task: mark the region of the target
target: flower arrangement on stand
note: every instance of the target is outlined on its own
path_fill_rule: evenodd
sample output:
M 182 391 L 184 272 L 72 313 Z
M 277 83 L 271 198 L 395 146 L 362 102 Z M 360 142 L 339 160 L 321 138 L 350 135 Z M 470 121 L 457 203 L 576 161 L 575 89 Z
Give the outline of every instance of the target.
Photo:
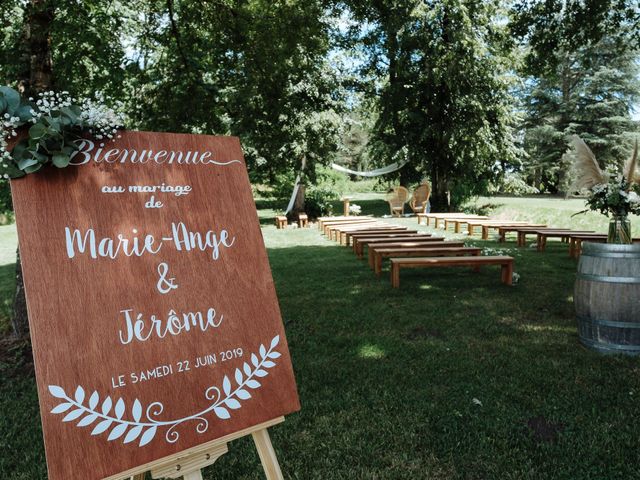
M 100 141 L 107 141 L 116 137 L 118 129 L 124 124 L 123 116 L 104 104 L 105 98 L 98 93 L 95 99 L 71 97 L 68 92 L 43 92 L 35 98 L 24 99 L 15 89 L 5 86 L 0 88 L 0 176 L 5 179 L 16 178 L 39 171 L 45 164 L 52 164 L 60 169 L 68 166 L 74 153 L 78 150 L 78 140 L 88 135 Z M 28 127 L 26 134 L 20 134 L 20 130 Z
M 632 242 L 631 229 L 629 214 L 640 214 L 640 175 L 636 172 L 638 159 L 638 145 L 637 140 L 632 157 L 627 161 L 622 171 L 614 167 L 609 167 L 603 171 L 600 167 L 593 153 L 581 138 L 575 136 L 572 141 L 575 150 L 574 161 L 574 168 L 577 175 L 577 179 L 573 186 L 577 190 L 588 189 L 588 197 L 586 204 L 589 208 L 579 214 L 590 210 L 599 212 L 611 218 L 609 226 L 607 243 L 628 244 Z
M 361 206 L 360 206 L 356 204 L 351 204 L 349 207 L 349 212 L 352 216 L 353 215 L 357 216 L 361 214 Z

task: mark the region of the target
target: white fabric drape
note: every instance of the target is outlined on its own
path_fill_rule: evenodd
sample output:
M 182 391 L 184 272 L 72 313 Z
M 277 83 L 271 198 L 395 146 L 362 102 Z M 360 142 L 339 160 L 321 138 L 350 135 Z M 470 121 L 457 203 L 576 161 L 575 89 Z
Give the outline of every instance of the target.
M 405 161 L 396 162 L 381 168 L 369 171 L 358 171 L 352 170 L 336 164 L 332 162 L 331 167 L 335 170 L 344 173 L 365 177 L 373 177 L 382 175 L 390 173 L 398 170 L 408 163 L 408 160 L 403 160 Z

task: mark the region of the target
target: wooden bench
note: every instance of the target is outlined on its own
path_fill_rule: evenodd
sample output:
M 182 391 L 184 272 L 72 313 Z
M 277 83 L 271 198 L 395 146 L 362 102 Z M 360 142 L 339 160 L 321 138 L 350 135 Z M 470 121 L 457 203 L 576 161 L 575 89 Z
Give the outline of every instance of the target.
M 341 243 L 345 240 L 345 235 L 348 233 L 354 233 L 368 231 L 395 231 L 405 229 L 407 227 L 390 227 L 382 223 L 368 223 L 364 224 L 361 224 L 357 226 L 341 227 L 334 227 L 336 226 L 329 227 L 329 233 L 328 235 L 330 239 L 335 240 Z
M 507 234 L 512 232 L 516 233 L 517 237 L 517 242 L 520 247 L 520 238 L 517 234 L 521 231 L 532 231 L 538 229 L 545 228 L 549 228 L 544 224 L 528 224 L 526 225 L 510 225 L 506 226 L 504 225 L 497 228 L 499 236 L 499 242 L 505 242 Z
M 423 234 L 418 233 L 414 234 L 410 234 L 387 237 L 374 237 L 352 238 L 353 250 L 359 259 L 363 257 L 364 247 L 370 244 L 381 243 L 388 243 L 392 241 L 424 241 L 428 242 L 435 241 L 442 241 L 444 237 L 433 237 L 429 234 Z
M 572 258 L 577 258 L 581 255 L 582 247 L 582 242 L 584 241 L 596 243 L 606 243 L 608 238 L 608 234 L 600 234 L 594 233 L 592 234 L 573 234 L 569 236 L 569 256 Z M 640 243 L 640 237 L 635 237 L 637 238 L 632 238 L 632 243 Z
M 322 232 L 325 223 L 334 223 L 347 222 L 351 222 L 355 219 L 361 220 L 362 219 L 372 219 L 372 217 L 368 215 L 360 216 L 356 217 L 352 216 L 326 216 L 317 218 L 318 223 L 318 227 Z
M 482 238 L 487 240 L 489 236 L 489 230 L 491 229 L 498 230 L 499 238 L 499 242 L 505 241 L 505 236 L 501 233 L 507 231 L 504 229 L 509 229 L 527 227 L 538 228 L 538 229 L 547 227 L 546 224 L 517 223 L 511 223 L 507 222 L 506 224 L 487 224 L 482 226 Z
M 413 248 L 435 248 L 458 247 L 464 247 L 464 241 L 445 241 L 443 237 L 434 237 L 437 241 L 430 241 L 426 242 L 422 240 L 416 241 L 406 241 L 378 243 L 368 245 L 368 261 L 369 265 L 373 270 L 376 250 L 382 248 L 404 248 L 408 249 Z
M 350 240 L 352 244 L 361 240 L 362 239 L 374 239 L 381 238 L 379 239 L 387 238 L 392 239 L 397 237 L 418 236 L 424 236 L 431 237 L 431 233 L 419 232 L 416 230 L 391 230 L 380 232 L 360 234 L 352 234 Z
M 279 229 L 283 229 L 287 227 L 287 217 L 285 216 L 277 216 L 275 217 L 276 227 Z
M 342 222 L 335 223 L 331 222 L 325 222 L 323 226 L 323 232 L 326 236 L 330 236 L 330 231 L 334 229 L 345 228 L 351 226 L 357 227 L 359 226 L 379 224 L 381 223 L 373 219 L 367 219 L 369 220 L 364 220 L 353 222 L 346 223 Z
M 449 228 L 450 224 L 454 224 L 454 233 L 460 233 L 461 228 L 462 224 L 466 224 L 470 221 L 488 220 L 488 217 L 484 216 L 469 215 L 471 216 L 462 217 L 448 218 L 444 218 L 444 229 L 446 232 Z
M 537 232 L 542 230 L 549 231 L 566 231 L 569 229 L 563 228 L 548 227 L 544 228 L 528 227 L 523 227 L 516 230 L 518 236 L 517 245 L 522 247 L 526 245 L 527 235 L 532 234 L 537 235 Z
M 507 285 L 512 285 L 513 267 L 513 257 L 505 256 L 484 256 L 462 257 L 458 256 L 456 257 L 429 257 L 407 258 L 391 258 L 391 282 L 393 288 L 399 288 L 401 268 L 423 268 L 460 266 L 477 268 L 486 265 L 501 265 L 501 282 Z
M 543 253 L 546 247 L 547 239 L 552 238 L 559 238 L 562 242 L 569 243 L 569 237 L 573 234 L 596 233 L 591 231 L 553 230 L 554 231 L 546 230 L 539 230 L 535 232 L 537 236 L 537 250 Z
M 340 243 L 350 247 L 352 239 L 365 236 L 375 236 L 401 232 L 412 233 L 417 233 L 417 230 L 411 230 L 406 227 L 396 226 L 380 226 L 376 227 L 352 230 L 340 231 Z
M 488 238 L 488 228 L 497 228 L 501 226 L 524 226 L 528 224 L 528 222 L 522 221 L 509 221 L 487 220 L 471 220 L 467 222 L 468 234 L 469 236 L 473 236 L 475 233 L 475 228 L 480 226 L 481 230 L 482 239 L 487 240 Z
M 347 232 L 363 230 L 379 228 L 384 228 L 386 227 L 383 223 L 375 221 L 360 223 L 358 224 L 345 226 L 335 225 L 328 225 L 326 228 L 326 236 L 333 240 L 340 240 L 343 232 Z
M 480 256 L 482 249 L 478 247 L 440 247 L 434 244 L 434 248 L 428 247 L 398 248 L 373 249 L 374 263 L 374 272 L 376 276 L 380 276 L 382 268 L 383 259 L 391 257 L 397 258 L 412 257 L 435 257 L 472 256 Z
M 476 217 L 475 215 L 467 214 L 460 212 L 453 213 L 431 213 L 426 216 L 427 221 L 427 225 L 429 225 L 431 219 L 434 220 L 433 228 L 438 229 L 440 220 L 446 221 L 448 219 L 452 219 L 456 218 L 461 219 L 475 219 Z
M 452 216 L 461 216 L 466 215 L 466 213 L 458 212 L 458 213 L 455 212 L 451 213 L 419 213 L 416 215 L 418 218 L 418 225 L 423 225 L 422 220 L 425 221 L 424 225 L 429 225 L 431 219 L 439 219 Z M 438 224 L 436 221 L 436 228 L 438 228 Z
M 305 214 L 299 214 L 298 217 L 298 224 L 300 228 L 304 228 L 308 227 L 308 216 Z

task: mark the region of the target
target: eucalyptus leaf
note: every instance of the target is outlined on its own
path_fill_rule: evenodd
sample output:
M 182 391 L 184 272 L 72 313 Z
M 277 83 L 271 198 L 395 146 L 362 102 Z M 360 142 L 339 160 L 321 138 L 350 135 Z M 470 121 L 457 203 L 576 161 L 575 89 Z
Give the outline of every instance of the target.
M 26 158 L 22 159 L 17 162 L 18 168 L 26 171 L 27 168 L 39 164 L 38 160 L 32 157 L 33 158 Z
M 43 137 L 46 133 L 46 127 L 41 123 L 35 123 L 29 130 L 29 136 L 34 139 L 39 139 Z
M 54 154 L 52 157 L 52 162 L 56 167 L 60 168 L 64 168 L 68 166 L 70 162 L 70 158 L 69 156 L 64 154 L 65 153 L 57 153 L 59 154 Z
M 7 104 L 6 110 L 11 114 L 12 114 L 19 108 L 20 104 L 20 94 L 15 90 L 11 88 L 3 85 L 0 89 L 0 93 L 4 98 Z
M 79 118 L 79 113 L 81 113 L 72 107 L 74 106 L 69 106 L 71 107 L 64 107 L 60 109 L 60 113 L 65 117 L 66 117 L 72 122 L 78 122 Z
M 22 105 L 15 111 L 15 115 L 20 118 L 21 122 L 26 122 L 30 120 L 32 117 L 31 112 L 32 108 L 31 105 L 25 104 L 23 105 Z
M 24 158 L 24 154 L 28 151 L 27 148 L 27 144 L 23 142 L 19 142 L 13 149 L 11 153 L 13 155 L 12 156 L 16 161 L 21 159 Z
M 30 173 L 34 173 L 41 169 L 43 165 L 39 163 L 38 163 L 35 165 L 31 166 L 24 169 L 24 172 L 30 174 Z

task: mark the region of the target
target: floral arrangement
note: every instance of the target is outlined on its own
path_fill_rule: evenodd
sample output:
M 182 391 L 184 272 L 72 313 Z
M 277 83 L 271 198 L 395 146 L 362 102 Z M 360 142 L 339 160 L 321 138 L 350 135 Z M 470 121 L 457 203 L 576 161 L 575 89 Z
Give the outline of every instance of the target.
M 574 170 L 577 175 L 576 181 L 573 186 L 573 190 L 588 189 L 588 198 L 586 203 L 590 210 L 597 211 L 607 216 L 622 218 L 626 217 L 630 214 L 640 214 L 640 176 L 637 172 L 638 143 L 636 143 L 632 157 L 626 163 L 622 171 L 613 166 L 602 170 L 596 160 L 595 156 L 583 140 L 575 136 L 572 141 L 575 150 L 574 159 Z
M 595 185 L 591 190 L 591 194 L 587 201 L 590 210 L 598 211 L 607 216 L 611 215 L 622 218 L 632 214 L 640 214 L 640 186 L 636 185 L 630 185 L 628 181 L 621 173 L 607 169 L 604 173 L 608 180 L 607 182 Z
M 50 91 L 39 94 L 36 99 L 32 98 L 25 100 L 15 89 L 0 86 L 0 177 L 5 178 L 16 178 L 39 171 L 45 164 L 52 164 L 60 169 L 69 165 L 71 158 L 78 148 L 77 140 L 87 135 L 91 135 L 97 140 L 108 140 L 113 139 L 124 122 L 122 116 L 114 110 L 104 105 L 104 97 L 98 93 L 95 99 L 71 97 L 67 91 L 57 93 Z M 28 135 L 18 141 L 11 151 L 9 142 L 16 137 L 21 129 L 28 127 Z
M 574 157 L 574 170 L 577 176 L 572 189 L 577 190 L 588 189 L 589 193 L 586 203 L 589 208 L 579 213 L 583 213 L 589 210 L 598 211 L 604 215 L 613 217 L 610 222 L 607 243 L 627 244 L 632 242 L 631 225 L 628 219 L 628 214 L 640 214 L 640 176 L 637 172 L 638 142 L 636 141 L 634 152 L 621 171 L 615 167 L 609 167 L 603 171 L 600 167 L 593 153 L 582 139 L 575 136 L 572 141 L 575 150 Z
M 350 214 L 356 215 L 356 216 L 361 214 L 361 206 L 360 206 L 356 204 L 353 204 L 349 206 L 349 210 Z

